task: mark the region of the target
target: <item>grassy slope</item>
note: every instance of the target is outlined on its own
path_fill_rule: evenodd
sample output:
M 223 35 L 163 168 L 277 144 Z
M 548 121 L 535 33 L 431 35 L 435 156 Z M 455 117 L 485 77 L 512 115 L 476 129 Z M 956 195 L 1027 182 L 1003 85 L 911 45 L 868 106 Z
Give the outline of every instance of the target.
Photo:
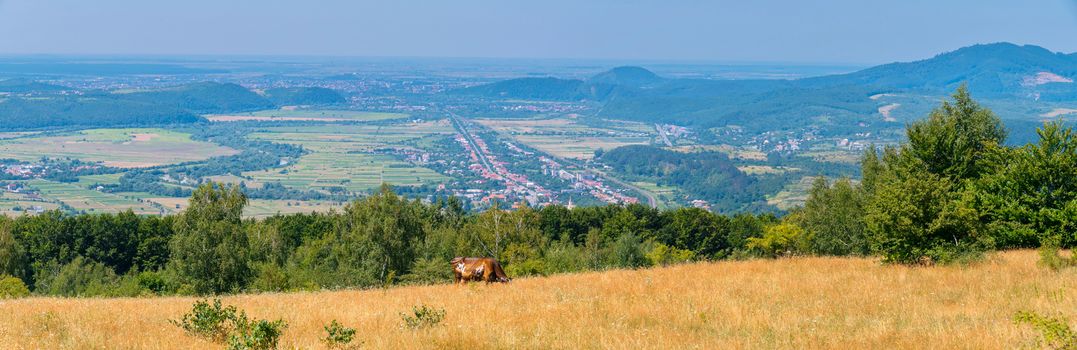
M 228 296 L 224 302 L 238 305 L 256 318 L 284 318 L 289 324 L 281 348 L 321 348 L 322 326 L 335 319 L 357 328 L 365 348 L 775 348 L 1013 348 L 1029 345 L 1035 334 L 1025 326 L 1014 326 L 1010 318 L 1016 310 L 1028 309 L 1048 314 L 1067 313 L 1071 319 L 1077 318 L 1077 269 L 1054 273 L 1035 266 L 1035 252 L 1020 251 L 995 254 L 986 262 L 969 268 L 953 267 L 915 268 L 879 265 L 875 260 L 850 258 L 808 258 L 709 263 L 645 270 L 578 274 L 516 280 L 506 285 L 437 286 L 407 287 L 382 290 Z M 136 299 L 72 299 L 38 298 L 0 302 L 0 343 L 16 348 L 202 348 L 210 345 L 189 337 L 167 322 L 188 310 L 194 298 L 171 297 Z M 401 313 L 420 303 L 444 308 L 448 314 L 442 326 L 417 332 L 399 329 Z

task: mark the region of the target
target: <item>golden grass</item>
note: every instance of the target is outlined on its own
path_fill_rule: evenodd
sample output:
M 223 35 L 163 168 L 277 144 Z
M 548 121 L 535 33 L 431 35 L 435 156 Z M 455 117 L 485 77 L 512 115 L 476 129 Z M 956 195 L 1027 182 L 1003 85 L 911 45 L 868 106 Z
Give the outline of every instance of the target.
M 1007 349 L 1029 346 L 1036 335 L 1027 327 L 1014 325 L 1010 319 L 1016 310 L 1032 310 L 1050 315 L 1064 314 L 1077 320 L 1077 270 L 1051 272 L 1036 266 L 1037 255 L 1030 250 L 993 254 L 986 262 L 970 267 L 923 267 L 883 266 L 873 259 L 845 258 L 806 258 L 707 263 L 634 271 L 615 271 L 520 279 L 506 285 L 428 286 L 376 290 L 228 296 L 223 300 L 258 318 L 283 318 L 290 324 L 282 340 L 282 348 L 321 348 L 322 327 L 334 319 L 357 329 L 365 348 L 421 349 L 426 348 L 640 348 L 710 349 L 731 348 L 766 348 Z M 167 322 L 188 310 L 195 298 L 168 297 L 136 299 L 78 299 L 36 298 L 0 302 L 0 343 L 6 348 L 207 348 L 213 345 L 188 336 Z M 400 329 L 400 313 L 420 303 L 444 308 L 448 313 L 442 326 L 416 331 Z

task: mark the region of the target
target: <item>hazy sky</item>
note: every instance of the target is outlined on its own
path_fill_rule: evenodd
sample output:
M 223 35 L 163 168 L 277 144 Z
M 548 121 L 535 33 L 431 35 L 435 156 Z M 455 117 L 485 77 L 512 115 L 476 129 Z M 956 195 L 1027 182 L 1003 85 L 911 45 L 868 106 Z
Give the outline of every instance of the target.
M 875 63 L 924 58 L 969 44 L 1005 41 L 1035 44 L 1063 52 L 1077 52 L 1077 0 L 785 0 L 663 0 L 304 0 L 0 0 L 0 53 L 123 54 L 213 54 L 377 56 L 596 58 L 798 62 Z

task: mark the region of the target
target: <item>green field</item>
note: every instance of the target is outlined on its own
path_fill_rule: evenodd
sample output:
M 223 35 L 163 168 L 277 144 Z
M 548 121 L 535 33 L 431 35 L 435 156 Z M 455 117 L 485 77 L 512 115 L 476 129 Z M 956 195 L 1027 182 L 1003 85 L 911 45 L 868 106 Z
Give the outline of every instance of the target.
M 520 142 L 534 148 L 555 156 L 564 158 L 591 159 L 597 149 L 609 150 L 626 145 L 649 144 L 656 135 L 654 130 L 646 124 L 626 122 L 610 123 L 611 128 L 602 128 L 583 124 L 577 118 L 552 118 L 550 119 L 475 119 L 476 122 L 505 136 L 514 138 Z
M 138 128 L 136 129 L 94 129 L 57 135 L 0 140 L 0 158 L 11 158 L 26 161 L 34 161 L 43 157 L 58 158 L 68 158 L 101 163 L 108 166 L 127 168 L 144 167 L 201 160 L 216 156 L 236 154 L 237 151 L 211 143 L 191 140 L 189 134 L 156 128 Z
M 217 122 L 242 121 L 360 121 L 375 121 L 408 118 L 408 114 L 371 112 L 344 110 L 316 110 L 294 109 L 280 109 L 276 110 L 266 110 L 253 112 L 224 114 L 220 115 L 210 115 L 204 116 L 209 120 Z
M 23 215 L 25 211 L 37 206 L 45 210 L 50 210 L 58 208 L 59 204 L 46 201 L 45 199 L 35 198 L 24 193 L 15 193 L 0 191 L 0 215 L 15 216 Z
M 384 182 L 396 185 L 416 185 L 443 182 L 449 178 L 427 168 L 417 167 L 391 156 L 371 153 L 377 148 L 390 147 L 414 148 L 433 137 L 445 137 L 453 134 L 453 128 L 445 121 L 418 123 L 404 123 L 393 125 L 335 125 L 268 128 L 265 132 L 251 134 L 250 138 L 300 145 L 312 152 L 284 168 L 243 173 L 258 182 L 279 182 L 286 186 L 297 188 L 320 189 L 331 187 L 342 187 L 351 191 L 364 191 L 375 188 Z
M 808 197 L 808 193 L 811 188 L 813 181 L 817 178 L 814 176 L 804 176 L 799 181 L 786 184 L 782 190 L 776 194 L 767 197 L 767 203 L 773 205 L 782 210 L 787 210 L 804 204 Z
M 115 213 L 130 209 L 139 214 L 159 214 L 161 209 L 148 202 L 140 202 L 137 197 L 121 194 L 106 193 L 85 188 L 76 183 L 63 183 L 39 179 L 35 179 L 24 182 L 27 186 L 39 192 L 41 197 L 68 205 L 76 210 L 94 213 Z
M 631 184 L 656 195 L 658 202 L 658 209 L 667 209 L 682 206 L 677 202 L 676 193 L 677 187 L 671 186 L 665 186 L 650 182 L 639 182 L 631 182 Z

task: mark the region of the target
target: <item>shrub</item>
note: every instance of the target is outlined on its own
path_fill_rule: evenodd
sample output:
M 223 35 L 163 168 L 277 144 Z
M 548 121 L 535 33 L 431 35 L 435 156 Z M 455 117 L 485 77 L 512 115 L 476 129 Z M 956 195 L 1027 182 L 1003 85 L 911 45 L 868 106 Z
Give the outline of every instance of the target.
M 250 349 L 254 350 L 275 349 L 284 329 L 288 325 L 282 320 L 270 321 L 254 319 L 249 319 L 245 313 L 239 310 L 234 306 L 224 306 L 219 299 L 214 299 L 212 304 L 205 300 L 196 301 L 193 306 L 191 312 L 184 315 L 180 321 L 170 320 L 171 323 L 184 329 L 188 334 L 220 343 L 227 341 L 228 349 Z
M 282 320 L 270 321 L 264 320 L 248 319 L 244 312 L 239 312 L 233 319 L 235 330 L 233 334 L 229 337 L 228 346 L 228 350 L 261 350 L 276 349 L 280 338 L 285 328 L 287 328 L 287 323 Z
M 439 324 L 443 320 L 446 313 L 444 309 L 438 309 L 424 305 L 414 307 L 411 314 L 402 313 L 400 314 L 403 321 L 403 327 L 407 329 L 417 329 L 435 326 Z
M 1055 238 L 1047 238 L 1039 250 L 1040 259 L 1038 264 L 1053 271 L 1058 271 L 1068 267 L 1077 266 L 1077 253 L 1068 258 L 1061 255 L 1060 256 L 1059 239 Z
M 14 299 L 29 296 L 30 292 L 25 283 L 20 279 L 16 277 L 4 275 L 0 275 L 0 299 Z
M 35 290 L 39 293 L 52 295 L 71 296 L 97 296 L 110 295 L 117 285 L 120 279 L 111 268 L 101 263 L 78 256 L 66 264 L 62 265 L 55 261 L 51 261 L 38 271 L 35 277 Z
M 185 330 L 188 334 L 199 337 L 209 339 L 215 342 L 222 342 L 227 339 L 234 326 L 232 321 L 236 318 L 237 310 L 234 306 L 222 306 L 221 300 L 215 298 L 212 304 L 205 300 L 200 300 L 195 302 L 190 313 L 184 314 L 180 321 L 170 320 L 171 323 Z
M 327 336 L 321 340 L 329 348 L 336 349 L 349 347 L 357 331 L 353 328 L 342 326 L 337 320 L 333 320 L 330 324 L 325 326 L 324 328 L 327 333 Z
M 1045 348 L 1064 350 L 1077 350 L 1077 332 L 1070 328 L 1065 319 L 1059 318 L 1046 317 L 1030 311 L 1020 311 L 1014 315 L 1014 322 L 1017 324 L 1027 324 L 1039 331 L 1042 337 L 1038 345 Z
M 766 227 L 762 237 L 747 238 L 747 248 L 768 257 L 776 257 L 797 254 L 809 251 L 810 238 L 810 234 L 805 231 L 797 225 L 790 223 L 784 223 Z
M 659 266 L 682 263 L 692 261 L 695 257 L 694 251 L 672 247 L 671 247 L 661 243 L 658 243 L 645 255 L 652 265 Z

